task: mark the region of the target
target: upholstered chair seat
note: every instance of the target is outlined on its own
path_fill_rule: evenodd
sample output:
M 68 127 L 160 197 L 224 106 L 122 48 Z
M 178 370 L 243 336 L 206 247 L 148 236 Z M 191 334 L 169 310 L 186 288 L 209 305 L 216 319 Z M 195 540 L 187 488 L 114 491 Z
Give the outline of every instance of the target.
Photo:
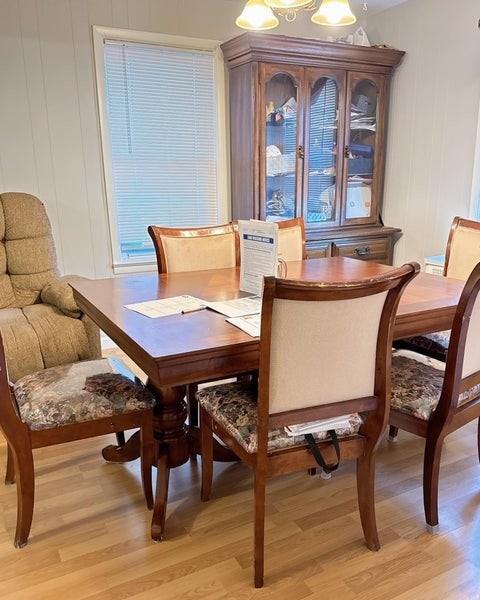
M 420 353 L 438 360 L 445 362 L 446 360 L 450 338 L 450 330 L 423 335 L 420 335 L 409 338 L 398 340 L 395 343 L 396 348 L 409 350 Z
M 14 384 L 13 389 L 21 419 L 32 430 L 36 431 L 60 427 L 148 409 L 153 406 L 153 397 L 143 384 L 118 361 L 107 359 L 99 359 L 48 368 L 23 377 Z
M 150 392 L 132 372 L 118 359 L 97 359 L 56 366 L 23 376 L 13 384 L 9 383 L 2 336 L 0 331 L 0 429 L 7 442 L 7 466 L 5 478 L 6 485 L 16 483 L 17 499 L 17 521 L 14 542 L 16 549 L 27 545 L 33 518 L 35 491 L 35 471 L 33 455 L 35 449 L 139 428 L 140 464 L 143 491 L 148 509 L 153 509 L 152 470 L 155 451 L 153 432 L 153 407 L 154 399 Z M 151 527 L 157 526 L 156 510 Z
M 234 439 L 249 453 L 257 453 L 257 444 L 258 392 L 256 383 L 243 383 L 239 382 L 206 387 L 197 392 L 197 398 L 202 406 L 210 415 L 214 419 L 219 422 Z M 285 433 L 284 428 L 269 430 L 267 449 L 269 453 L 274 451 L 307 444 L 303 435 L 295 437 L 289 436 Z M 336 430 L 337 437 L 345 437 L 357 434 L 362 421 L 359 416 L 352 417 L 348 428 Z M 314 438 L 318 441 L 326 440 L 328 436 L 327 432 L 314 433 Z
M 438 361 L 410 351 L 401 351 L 394 353 L 392 359 L 392 375 L 391 408 L 416 417 L 425 421 L 429 420 L 439 401 L 443 386 L 445 365 Z M 459 398 L 458 405 L 459 407 L 478 395 L 480 386 L 476 385 L 462 393 Z

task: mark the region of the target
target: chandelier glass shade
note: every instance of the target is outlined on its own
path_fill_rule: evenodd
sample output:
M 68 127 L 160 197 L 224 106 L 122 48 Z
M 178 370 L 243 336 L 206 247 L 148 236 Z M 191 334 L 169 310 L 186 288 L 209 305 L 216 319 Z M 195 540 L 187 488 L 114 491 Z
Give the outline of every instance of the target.
M 241 14 L 236 20 L 236 26 L 248 30 L 254 30 L 258 31 L 272 29 L 280 24 L 275 12 L 284 17 L 287 22 L 292 22 L 300 11 L 316 11 L 311 18 L 313 23 L 326 26 L 342 26 L 354 24 L 357 20 L 350 7 L 349 0 L 321 0 L 319 8 L 316 0 L 248 0 Z M 366 1 L 363 8 L 366 10 Z
M 317 12 L 312 16 L 311 20 L 318 25 L 335 26 L 344 26 L 354 24 L 357 20 L 350 8 L 348 0 L 323 0 Z
M 279 21 L 270 7 L 265 4 L 264 0 L 248 0 L 240 16 L 236 20 L 236 25 L 241 28 L 249 30 L 257 30 L 257 31 L 273 29 L 279 25 Z

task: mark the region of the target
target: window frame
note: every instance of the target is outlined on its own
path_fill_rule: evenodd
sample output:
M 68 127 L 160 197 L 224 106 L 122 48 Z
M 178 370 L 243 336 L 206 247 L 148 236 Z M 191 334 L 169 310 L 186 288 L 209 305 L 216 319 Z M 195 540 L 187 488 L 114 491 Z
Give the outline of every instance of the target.
M 227 223 L 230 218 L 230 191 L 228 169 L 228 129 L 226 103 L 225 65 L 219 41 L 124 29 L 112 28 L 93 25 L 92 30 L 97 102 L 99 123 L 104 192 L 106 199 L 112 266 L 115 274 L 132 272 L 153 271 L 157 269 L 154 250 L 151 258 L 126 260 L 121 257 L 120 244 L 116 221 L 117 210 L 112 177 L 112 164 L 107 107 L 105 78 L 104 41 L 110 40 L 162 46 L 181 49 L 207 51 L 212 53 L 214 61 L 216 88 L 217 116 L 217 161 L 218 223 Z

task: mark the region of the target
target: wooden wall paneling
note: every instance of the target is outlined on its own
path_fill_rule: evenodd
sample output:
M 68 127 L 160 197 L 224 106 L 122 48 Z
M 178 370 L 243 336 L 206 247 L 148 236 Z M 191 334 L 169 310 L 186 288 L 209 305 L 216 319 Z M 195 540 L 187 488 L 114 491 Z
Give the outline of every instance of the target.
M 161 1 L 155 0 L 150 0 L 150 23 L 149 30 L 162 33 L 167 33 L 173 35 L 188 35 L 185 30 L 185 23 L 180 17 L 181 7 L 180 2 Z M 201 37 L 207 37 L 203 32 Z
M 112 19 L 113 27 L 120 28 L 128 28 L 128 0 L 111 0 L 112 8 Z M 97 23 L 91 23 L 94 25 Z
M 38 28 L 37 0 L 19 0 L 21 37 L 23 49 L 25 77 L 27 88 L 27 95 L 29 104 L 32 145 L 37 173 L 37 189 L 25 189 L 24 191 L 35 193 L 45 203 L 52 226 L 53 233 L 56 241 L 59 270 L 64 271 L 62 237 L 58 209 L 58 201 L 53 164 L 49 121 L 47 109 L 43 67 Z
M 150 4 L 149 0 L 127 0 L 128 4 L 128 10 L 129 28 L 134 30 L 145 31 L 151 30 L 151 23 Z
M 20 17 L 18 4 L 16 0 L 2 0 L 2 16 L 0 20 L 0 153 L 3 169 L 3 179 L 4 191 L 29 191 L 38 192 L 38 182 L 31 128 L 31 119 L 21 37 Z
M 469 216 L 475 140 L 475 129 L 480 97 L 480 81 L 478 77 L 478 65 L 480 61 L 480 46 L 478 42 L 478 1 L 464 0 L 460 11 L 457 4 L 446 3 L 433 21 L 429 16 L 438 8 L 436 0 L 422 0 L 395 7 L 384 13 L 369 16 L 369 35 L 372 42 L 386 41 L 393 46 L 401 45 L 408 52 L 393 81 L 389 148 L 387 156 L 384 220 L 394 222 L 404 230 L 405 234 L 396 247 L 396 263 L 412 259 L 422 260 L 426 256 L 443 252 L 451 222 L 455 215 Z
M 107 206 L 105 197 L 100 140 L 100 130 L 96 100 L 95 78 L 91 76 L 94 71 L 91 24 L 99 23 L 108 26 L 113 23 L 112 5 L 110 0 L 90 0 L 88 4 L 81 0 L 70 0 L 71 7 L 76 80 L 77 84 L 83 158 L 87 194 L 86 198 L 93 251 L 93 274 L 98 277 L 105 277 L 109 275 L 109 268 L 112 263 L 112 258 L 107 217 Z
M 46 92 L 46 98 L 52 145 L 52 153 L 58 198 L 58 207 L 64 257 L 64 270 L 71 273 L 94 274 L 93 243 L 87 195 L 86 174 L 81 125 L 78 84 L 75 74 L 76 65 L 73 38 L 71 5 L 61 0 L 43 0 L 38 3 L 39 27 Z

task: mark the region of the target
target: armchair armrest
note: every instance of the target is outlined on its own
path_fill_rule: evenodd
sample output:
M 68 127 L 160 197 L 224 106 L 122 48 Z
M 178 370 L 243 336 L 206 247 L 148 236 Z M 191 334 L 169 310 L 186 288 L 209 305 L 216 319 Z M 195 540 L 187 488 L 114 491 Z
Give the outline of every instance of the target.
M 80 318 L 82 313 L 75 301 L 72 288 L 70 282 L 78 279 L 82 279 L 82 277 L 71 275 L 66 275 L 68 276 L 61 277 L 47 284 L 41 291 L 41 299 L 43 303 L 53 305 L 66 315 L 73 318 Z

